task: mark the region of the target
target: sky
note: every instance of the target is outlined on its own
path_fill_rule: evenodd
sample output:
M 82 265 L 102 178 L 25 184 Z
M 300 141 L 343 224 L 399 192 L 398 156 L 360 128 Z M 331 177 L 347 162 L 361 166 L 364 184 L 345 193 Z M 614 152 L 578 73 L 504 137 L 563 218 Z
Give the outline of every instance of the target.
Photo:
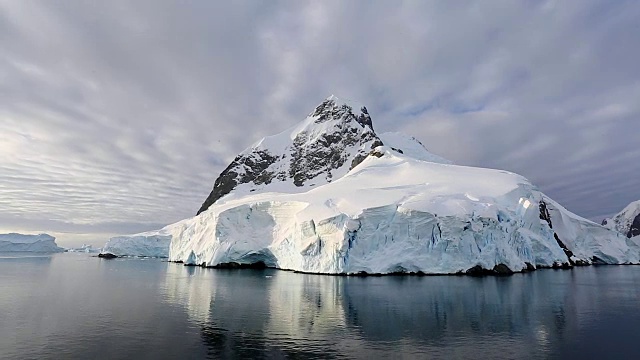
M 640 1 L 232 1 L 26 1 L 0 0 L 0 232 L 47 232 L 56 235 L 59 243 L 105 241 L 109 236 L 151 230 L 194 215 L 210 191 L 217 176 L 239 152 L 262 137 L 277 133 L 298 123 L 331 93 L 367 105 L 377 131 L 401 131 L 419 138 L 429 150 L 459 164 L 504 169 L 524 175 L 541 190 L 573 212 L 598 222 L 640 197 Z

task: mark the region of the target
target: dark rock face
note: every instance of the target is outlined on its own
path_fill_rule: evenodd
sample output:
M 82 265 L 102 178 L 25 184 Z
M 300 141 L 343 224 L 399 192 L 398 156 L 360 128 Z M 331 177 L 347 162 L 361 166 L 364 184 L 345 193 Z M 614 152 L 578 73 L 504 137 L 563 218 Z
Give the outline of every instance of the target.
M 640 235 L 640 214 L 638 214 L 634 219 L 627 234 L 627 237 L 630 238 Z
M 513 274 L 513 272 L 509 267 L 504 264 L 498 264 L 494 266 L 493 271 L 495 274 L 500 275 L 508 275 Z
M 541 220 L 545 220 L 548 224 L 551 229 L 553 229 L 553 226 L 551 220 L 550 214 L 548 210 L 547 205 L 544 201 L 540 201 L 539 205 L 540 217 Z
M 211 267 L 213 268 L 224 269 L 265 269 L 269 267 L 263 262 L 249 263 L 244 263 L 231 262 L 227 263 L 222 263 Z
M 497 264 L 491 269 L 486 269 L 480 266 L 481 265 L 476 265 L 465 272 L 465 274 L 473 276 L 499 275 L 512 275 L 514 272 L 507 265 L 503 264 Z
M 271 150 L 255 148 L 244 152 L 236 157 L 215 181 L 213 189 L 198 211 L 197 215 L 206 210 L 219 199 L 228 194 L 241 184 L 267 185 L 275 181 L 289 181 L 298 187 L 310 185 L 312 181 L 318 179 L 322 182 L 330 182 L 334 176 L 333 171 L 342 167 L 346 164 L 352 169 L 363 161 L 373 149 L 383 144 L 374 131 L 370 115 L 365 107 L 360 108 L 360 114 L 355 114 L 352 107 L 346 104 L 338 104 L 332 97 L 321 103 L 309 116 L 315 117 L 314 123 L 298 133 L 283 153 L 275 153 Z M 315 125 L 322 126 L 329 122 L 327 131 L 319 135 L 310 131 Z
M 238 155 L 219 176 L 216 180 L 212 191 L 196 214 L 199 214 L 210 207 L 218 199 L 232 191 L 238 184 L 252 182 L 257 185 L 271 183 L 274 177 L 284 175 L 275 173 L 267 170 L 271 165 L 278 161 L 281 157 L 271 155 L 267 150 L 259 150 L 246 155 Z
M 480 276 L 485 275 L 487 274 L 487 270 L 483 268 L 479 265 L 475 265 L 474 267 L 470 268 L 464 272 L 468 275 L 475 276 Z
M 588 266 L 590 265 L 589 262 L 586 261 L 581 259 L 579 259 L 575 261 L 574 265 L 577 266 Z
M 551 218 L 547 205 L 544 201 L 540 201 L 539 205 L 540 213 L 540 219 L 546 221 L 551 229 L 553 229 Z M 574 255 L 572 251 L 568 249 L 558 236 L 554 230 L 554 238 L 559 246 L 561 247 L 568 259 L 570 265 L 574 265 L 572 258 Z

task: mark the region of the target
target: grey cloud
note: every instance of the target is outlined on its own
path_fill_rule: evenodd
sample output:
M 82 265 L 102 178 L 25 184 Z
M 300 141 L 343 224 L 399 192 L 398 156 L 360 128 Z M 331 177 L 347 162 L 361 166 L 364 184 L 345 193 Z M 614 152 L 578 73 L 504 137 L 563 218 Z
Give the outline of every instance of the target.
M 145 230 L 193 215 L 209 191 L 216 176 L 237 153 L 261 137 L 283 130 L 303 118 L 320 100 L 332 93 L 367 104 L 378 130 L 403 130 L 421 139 L 430 150 L 462 164 L 502 168 L 525 175 L 540 188 L 578 214 L 598 220 L 640 197 L 640 153 L 635 149 L 640 128 L 639 116 L 640 77 L 637 23 L 640 7 L 636 2 L 519 2 L 503 1 L 474 3 L 434 2 L 281 1 L 277 2 L 138 1 L 134 2 L 37 1 L 0 3 L 0 212 L 0 226 L 43 230 L 122 233 Z

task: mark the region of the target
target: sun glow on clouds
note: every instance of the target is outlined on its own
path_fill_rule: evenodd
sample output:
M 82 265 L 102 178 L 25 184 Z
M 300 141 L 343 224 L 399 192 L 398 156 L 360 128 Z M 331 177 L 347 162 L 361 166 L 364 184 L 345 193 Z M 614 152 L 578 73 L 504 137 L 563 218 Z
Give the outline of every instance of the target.
M 240 150 L 262 137 L 280 131 L 300 120 L 330 93 L 360 101 L 368 106 L 377 131 L 405 131 L 419 138 L 431 151 L 462 164 L 502 168 L 523 174 L 552 197 L 583 216 L 595 218 L 618 211 L 629 202 L 640 198 L 637 182 L 640 166 L 634 146 L 639 132 L 640 56 L 636 26 L 640 5 L 633 2 L 531 2 L 484 3 L 468 6 L 451 2 L 322 2 L 242 3 L 196 2 L 188 5 L 162 1 L 69 3 L 44 2 L 0 2 L 0 205 L 0 226 L 8 229 L 92 233 L 125 233 L 146 230 L 193 215 L 209 192 L 216 176 Z

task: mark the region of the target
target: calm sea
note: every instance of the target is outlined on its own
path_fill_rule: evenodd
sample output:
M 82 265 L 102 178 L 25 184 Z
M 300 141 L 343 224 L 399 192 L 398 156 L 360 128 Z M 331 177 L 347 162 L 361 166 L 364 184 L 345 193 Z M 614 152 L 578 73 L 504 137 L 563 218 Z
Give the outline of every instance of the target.
M 0 254 L 0 359 L 139 359 L 188 358 L 305 359 L 309 358 L 398 359 L 456 358 L 483 359 L 520 359 L 573 358 L 640 359 L 640 266 L 608 266 L 579 268 L 572 270 L 545 270 L 507 277 L 485 277 L 443 276 L 339 277 L 299 274 L 274 270 L 220 270 L 189 267 L 153 259 L 127 259 L 105 260 L 76 252 L 42 256 Z

